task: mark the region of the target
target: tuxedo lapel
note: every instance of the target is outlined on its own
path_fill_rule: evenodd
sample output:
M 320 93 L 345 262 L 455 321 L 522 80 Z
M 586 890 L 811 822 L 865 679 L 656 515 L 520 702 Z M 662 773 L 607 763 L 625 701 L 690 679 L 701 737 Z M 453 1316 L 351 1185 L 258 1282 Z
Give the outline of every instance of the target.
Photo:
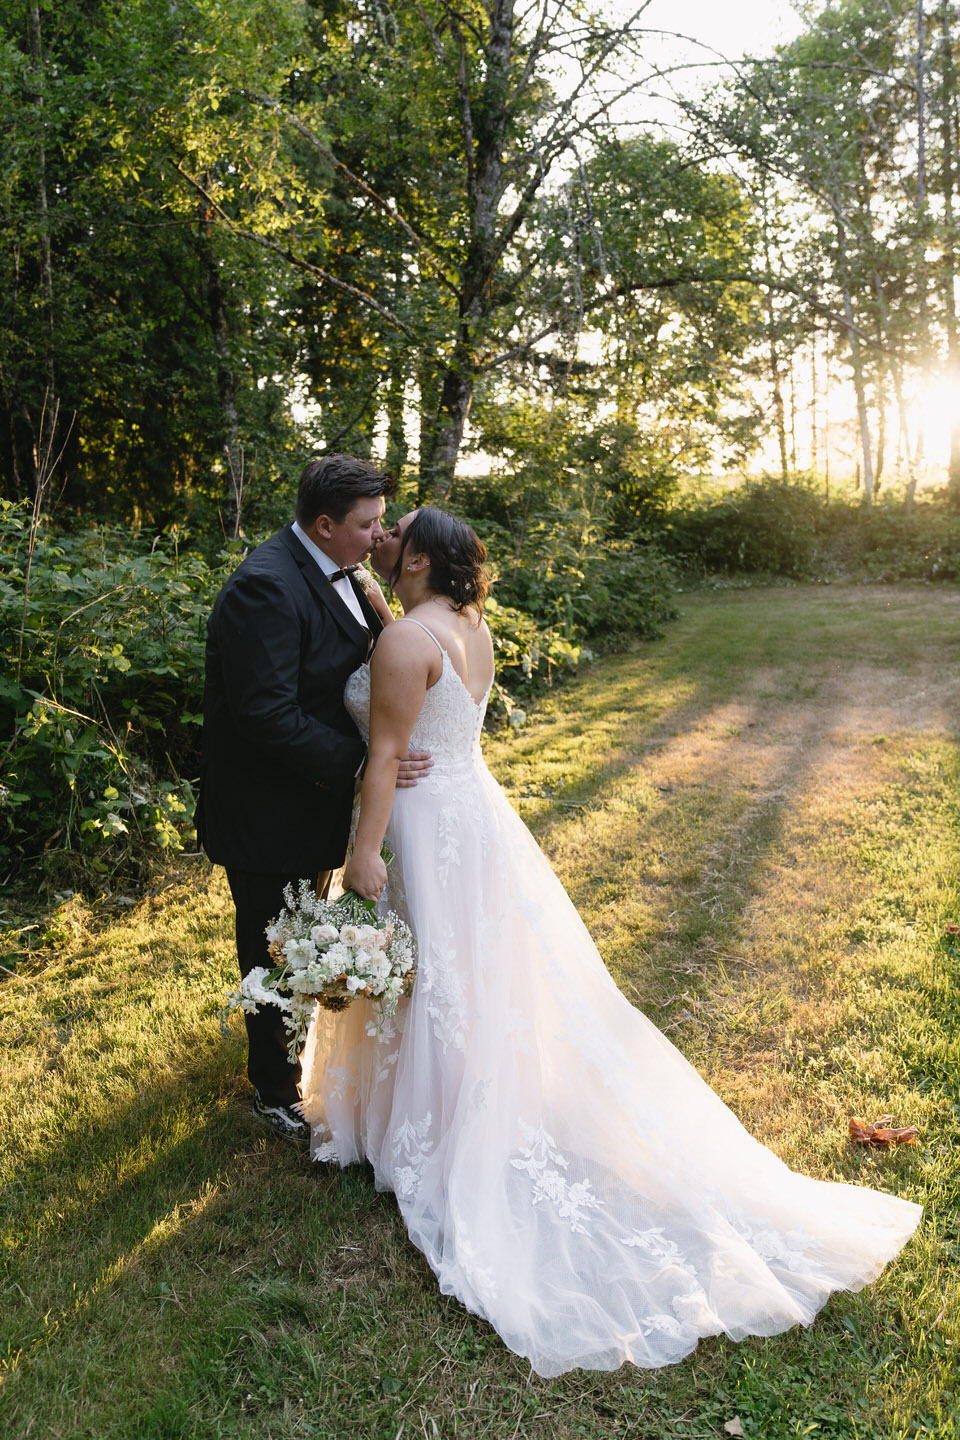
M 317 600 L 322 603 L 354 645 L 369 647 L 370 636 L 364 626 L 360 624 L 348 606 L 336 592 L 334 587 L 288 525 L 279 535 L 295 560 L 306 583 Z
M 364 586 L 351 575 L 350 581 L 370 631 L 372 642 L 375 642 L 383 627 L 383 622 L 368 599 Z

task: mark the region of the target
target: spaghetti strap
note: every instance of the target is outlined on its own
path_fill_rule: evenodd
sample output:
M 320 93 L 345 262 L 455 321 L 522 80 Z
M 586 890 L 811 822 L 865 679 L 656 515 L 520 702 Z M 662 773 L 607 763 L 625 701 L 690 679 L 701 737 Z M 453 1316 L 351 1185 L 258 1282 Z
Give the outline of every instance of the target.
M 403 616 L 404 620 L 417 626 L 431 637 L 437 645 L 441 652 L 441 654 L 449 659 L 449 655 L 445 648 L 440 642 L 432 630 L 421 622 L 409 616 Z
M 480 699 L 475 698 L 466 681 L 459 672 L 450 653 L 431 629 L 411 616 L 403 616 L 402 620 L 417 626 L 430 636 L 434 641 L 441 653 L 442 661 L 442 670 L 448 666 L 450 670 L 475 707 L 484 706 L 489 696 L 492 685 L 492 681 Z

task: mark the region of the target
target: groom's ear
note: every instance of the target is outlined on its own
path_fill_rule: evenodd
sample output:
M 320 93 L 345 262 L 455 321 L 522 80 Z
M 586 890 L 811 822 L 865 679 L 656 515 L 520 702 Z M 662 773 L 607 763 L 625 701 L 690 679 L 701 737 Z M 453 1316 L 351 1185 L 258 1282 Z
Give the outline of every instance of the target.
M 312 526 L 305 528 L 308 535 L 318 541 L 329 540 L 332 536 L 332 530 L 333 522 L 329 516 L 321 514 L 317 516 Z

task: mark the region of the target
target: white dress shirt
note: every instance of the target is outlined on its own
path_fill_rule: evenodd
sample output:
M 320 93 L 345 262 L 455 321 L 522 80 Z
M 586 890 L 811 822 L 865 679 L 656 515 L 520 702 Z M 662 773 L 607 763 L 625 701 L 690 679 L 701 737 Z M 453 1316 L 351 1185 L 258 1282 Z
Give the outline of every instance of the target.
M 342 568 L 310 539 L 295 520 L 292 526 L 293 532 L 318 565 L 323 573 L 328 576 Z M 369 625 L 364 617 L 357 597 L 350 580 L 346 575 L 332 582 L 334 590 L 351 612 L 358 622 L 365 630 L 369 630 Z

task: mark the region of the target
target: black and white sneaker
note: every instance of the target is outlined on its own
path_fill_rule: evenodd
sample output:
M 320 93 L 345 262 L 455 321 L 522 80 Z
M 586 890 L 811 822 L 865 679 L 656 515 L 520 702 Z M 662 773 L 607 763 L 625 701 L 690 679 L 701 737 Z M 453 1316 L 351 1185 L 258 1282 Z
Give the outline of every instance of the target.
M 295 1145 L 305 1148 L 309 1145 L 310 1135 L 310 1128 L 297 1107 L 285 1105 L 269 1105 L 261 1099 L 260 1093 L 256 1091 L 252 1109 L 254 1116 L 270 1127 L 278 1137 Z

